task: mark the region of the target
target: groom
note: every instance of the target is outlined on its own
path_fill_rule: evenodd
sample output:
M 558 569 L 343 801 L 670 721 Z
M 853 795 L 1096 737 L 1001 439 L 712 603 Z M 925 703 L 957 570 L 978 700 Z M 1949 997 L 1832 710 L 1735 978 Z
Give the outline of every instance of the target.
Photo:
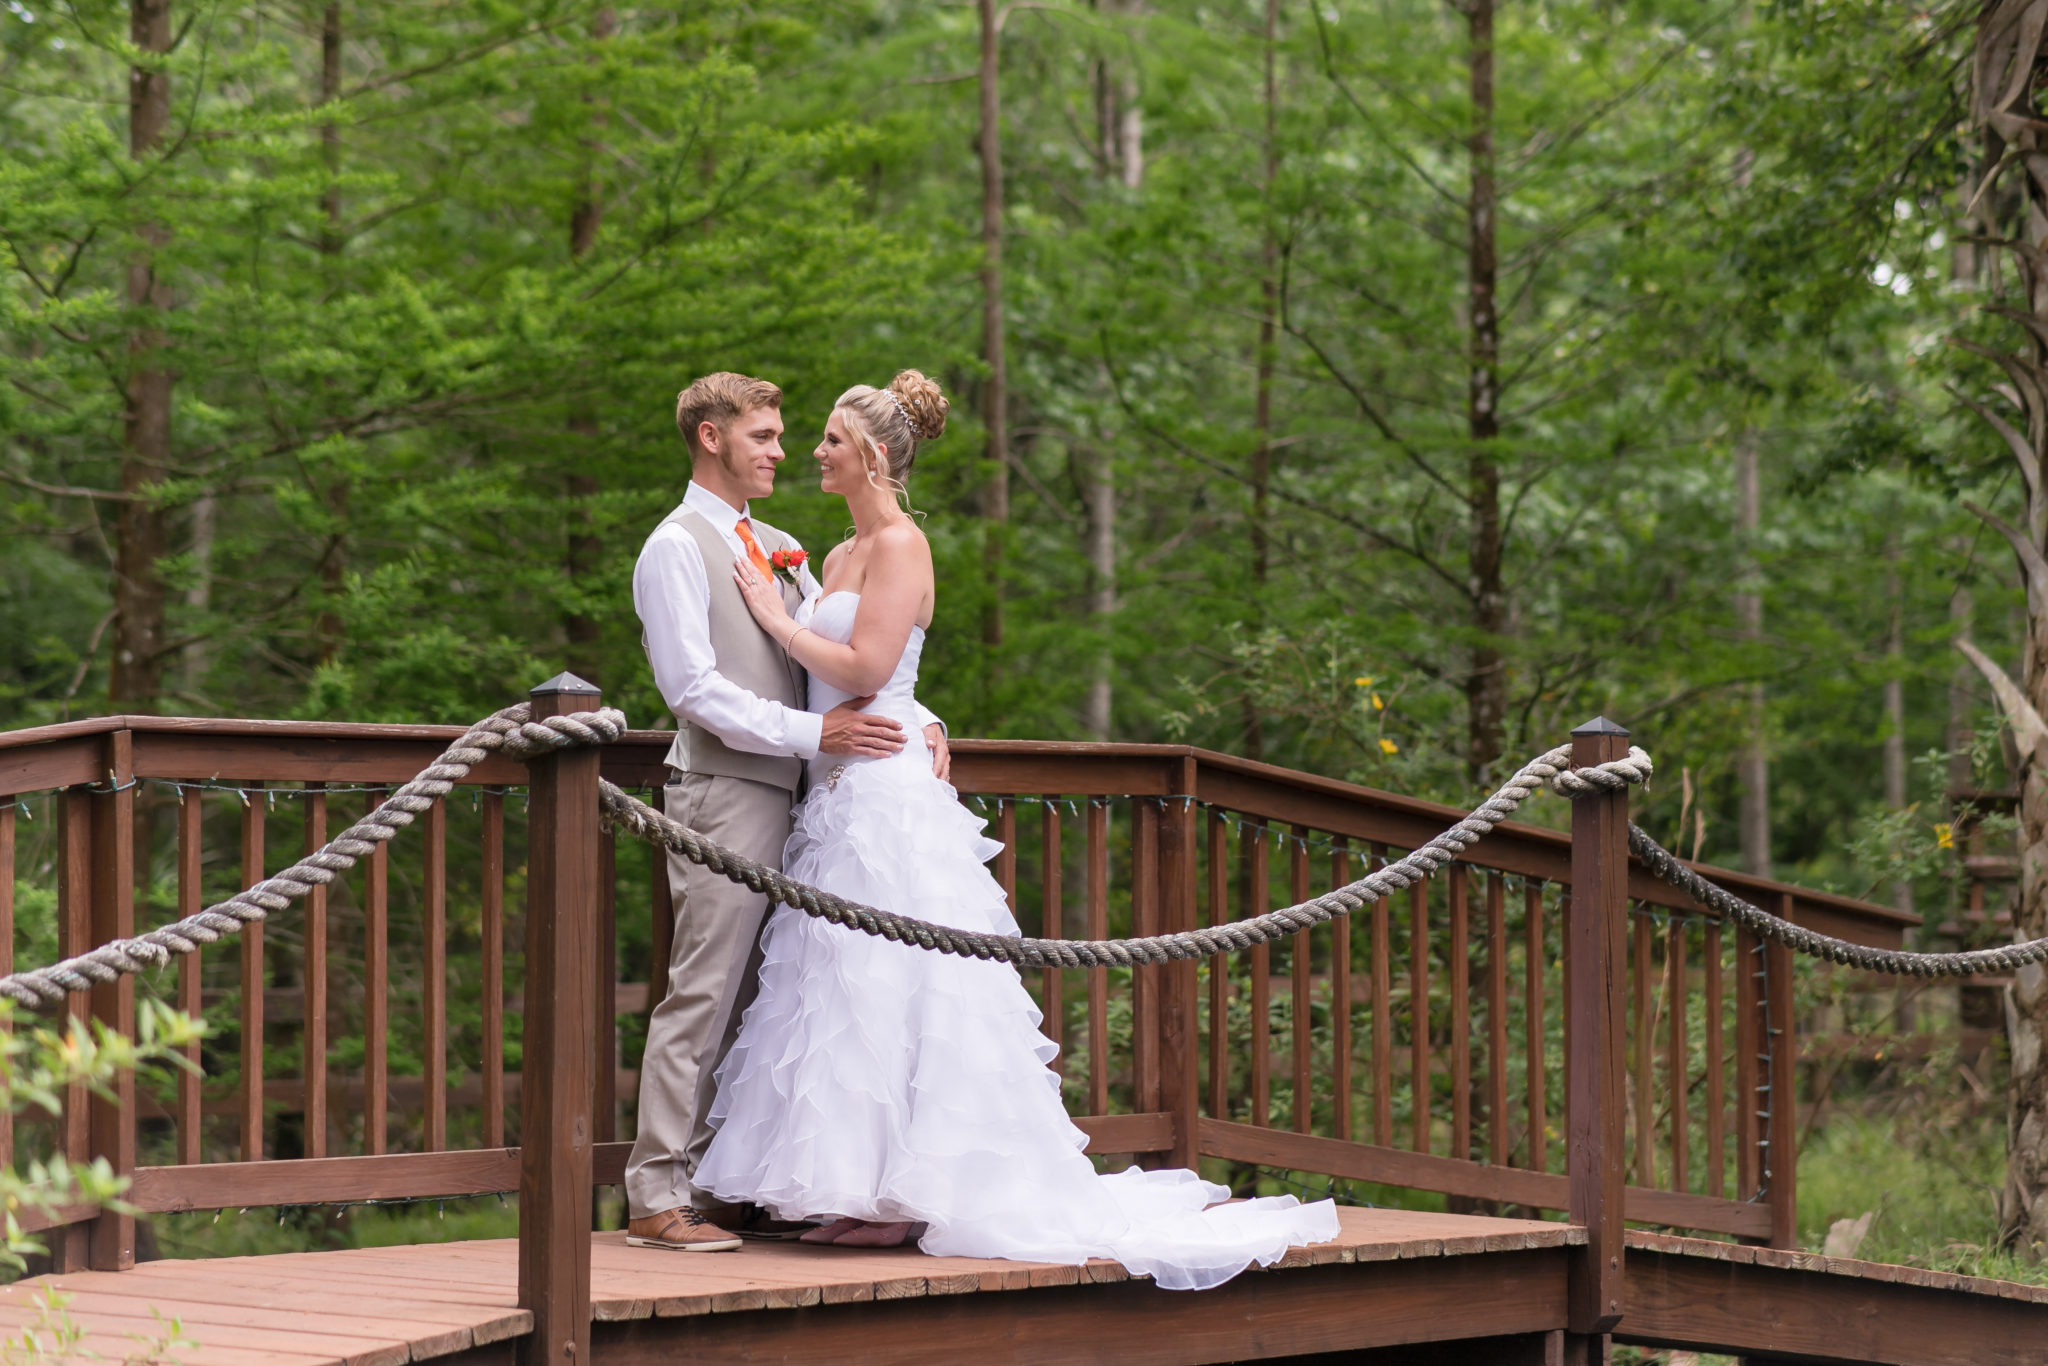
M 817 754 L 878 758 L 899 752 L 905 740 L 897 721 L 859 711 L 871 698 L 856 698 L 821 716 L 804 710 L 805 674 L 756 624 L 734 584 L 734 564 L 744 557 L 772 580 L 771 556 L 797 542 L 750 515 L 750 501 L 771 495 L 782 452 L 781 390 L 767 381 L 723 371 L 696 380 L 678 396 L 676 419 L 692 457 L 691 479 L 682 502 L 651 534 L 634 569 L 634 599 L 656 685 L 678 722 L 663 803 L 668 816 L 757 861 L 779 867 L 806 759 Z M 742 1232 L 774 1237 L 779 1231 L 755 1207 L 726 1207 L 690 1182 L 711 1139 L 708 1117 L 716 1089 L 715 1073 L 754 994 L 760 960 L 758 940 L 771 905 L 766 897 L 671 853 L 667 867 L 676 920 L 666 996 L 653 1012 L 640 1074 L 638 1133 L 626 1170 L 630 1244 L 684 1251 L 736 1250 Z M 791 610 L 821 591 L 806 565 L 781 588 Z M 933 716 L 925 729 L 941 777 L 949 763 L 942 728 Z

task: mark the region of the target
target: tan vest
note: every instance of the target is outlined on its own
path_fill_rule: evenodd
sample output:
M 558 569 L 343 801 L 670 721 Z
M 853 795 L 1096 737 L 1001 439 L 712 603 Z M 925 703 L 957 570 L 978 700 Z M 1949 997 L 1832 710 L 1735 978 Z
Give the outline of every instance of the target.
M 700 548 L 708 579 L 710 636 L 716 668 L 727 680 L 763 698 L 801 709 L 806 701 L 806 675 L 756 623 L 731 576 L 735 558 L 724 539 L 702 515 L 684 505 L 669 515 L 661 525 L 675 524 L 691 536 Z M 734 749 L 695 723 L 679 718 L 678 734 L 666 758 L 670 767 L 683 771 L 747 779 L 797 792 L 805 762 L 796 756 L 763 755 Z M 765 554 L 794 546 L 794 540 L 755 518 L 751 524 Z M 777 578 L 785 603 L 793 613 L 802 600 L 798 589 Z

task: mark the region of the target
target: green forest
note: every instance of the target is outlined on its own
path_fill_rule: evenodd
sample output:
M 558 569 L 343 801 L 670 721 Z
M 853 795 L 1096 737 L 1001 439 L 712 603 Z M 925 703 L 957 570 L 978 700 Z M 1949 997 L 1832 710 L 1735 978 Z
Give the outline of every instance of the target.
M 954 420 L 908 481 L 938 561 L 939 600 L 921 690 L 955 735 L 1184 742 L 1460 805 L 1597 713 L 1628 725 L 1659 767 L 1637 819 L 1684 854 L 1919 910 L 1927 946 L 1952 945 L 1962 896 L 1951 793 L 2010 787 L 2048 748 L 1956 641 L 2043 707 L 2048 669 L 2046 182 L 2034 180 L 2039 29 L 2008 2 L 1557 0 L 704 0 L 700 3 L 4 0 L 0 48 L 0 728 L 129 712 L 372 721 L 468 722 L 565 667 L 599 684 L 637 727 L 667 727 L 630 599 L 634 558 L 689 476 L 674 395 L 697 374 L 736 369 L 782 386 L 789 458 L 766 516 L 821 552 L 849 530 L 809 459 L 835 395 L 915 366 L 945 385 Z M 2048 930 L 2048 858 L 2015 919 Z M 1967 1107 L 2003 1160 L 2004 1106 Z M 1952 1197 L 1988 1226 L 1987 1199 L 1961 1176 Z M 1842 1171 L 1871 1160 L 1844 1131 Z

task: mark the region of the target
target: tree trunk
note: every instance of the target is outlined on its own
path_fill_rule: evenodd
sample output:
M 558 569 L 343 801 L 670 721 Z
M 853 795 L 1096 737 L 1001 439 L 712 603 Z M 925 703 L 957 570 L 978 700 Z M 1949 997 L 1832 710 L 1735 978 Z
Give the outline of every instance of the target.
M 1467 768 L 1472 782 L 1485 787 L 1504 752 L 1507 699 L 1506 661 L 1503 646 L 1508 624 L 1502 569 L 1503 553 L 1499 471 L 1494 443 L 1499 433 L 1499 322 L 1497 314 L 1497 195 L 1494 142 L 1494 0 L 1465 0 L 1469 34 L 1468 55 L 1473 124 L 1469 140 L 1470 183 L 1468 205 L 1468 304 L 1469 316 L 1468 401 L 1469 594 L 1473 640 L 1466 689 L 1468 709 Z
M 2009 251 L 2018 297 L 2004 291 L 1994 254 L 1988 288 L 2022 316 L 2015 350 L 2000 350 L 1958 337 L 1956 345 L 1999 366 L 2023 409 L 2011 423 L 1983 403 L 1970 405 L 2006 443 L 2021 473 L 2026 500 L 2024 521 L 2014 526 L 1987 509 L 1975 509 L 2013 548 L 2026 590 L 2026 629 L 2019 689 L 1987 657 L 1958 641 L 1994 686 L 2019 752 L 2021 889 L 2014 930 L 2016 940 L 2048 936 L 2048 725 L 2048 571 L 2048 403 L 2041 386 L 2048 378 L 2048 345 L 2043 344 L 2048 302 L 2048 191 L 2032 171 L 2044 150 L 2043 113 L 2036 95 L 2043 83 L 2048 0 L 2007 0 L 1982 7 L 1973 72 L 1970 118 L 1986 139 L 1980 162 L 2006 183 L 1976 196 L 1987 217 L 2007 203 L 2019 211 L 1990 235 L 2015 240 Z M 2038 963 L 2019 970 L 2005 998 L 2011 1063 L 2007 1182 L 2000 1201 L 2002 1232 L 2020 1254 L 2038 1260 L 2048 1255 L 2048 1067 L 2043 1067 L 2048 1035 L 2048 975 Z
M 992 653 L 1003 643 L 1003 561 L 1009 511 L 1009 454 L 1002 259 L 1003 186 L 1000 137 L 999 32 L 996 0 L 979 0 L 981 46 L 979 76 L 980 111 L 979 152 L 982 174 L 982 217 L 983 357 L 987 370 L 983 407 L 988 436 L 987 457 L 990 467 L 983 497 L 985 589 L 982 636 Z M 991 652 L 988 668 L 992 675 L 996 666 Z
M 571 460 L 578 472 L 567 475 L 568 521 L 564 567 L 572 592 L 586 588 L 600 561 L 602 547 L 594 523 L 592 504 L 599 489 L 598 477 L 587 472 L 599 429 L 595 411 L 585 399 L 573 399 L 566 426 L 571 434 Z M 570 259 L 581 260 L 593 247 L 602 223 L 603 201 L 596 170 L 598 130 L 606 123 L 601 108 L 591 112 L 591 134 L 582 140 L 583 160 L 569 227 Z M 597 619 L 573 607 L 564 618 L 568 670 L 601 687 L 599 660 L 600 627 Z M 608 7 L 599 10 L 592 22 L 592 37 L 600 42 L 616 31 L 615 11 Z
M 1764 877 L 1772 875 L 1766 704 L 1763 685 L 1759 680 L 1745 687 L 1746 732 L 1737 755 L 1737 776 L 1740 795 L 1738 823 L 1739 854 L 1745 872 Z M 1734 448 L 1735 522 L 1740 563 L 1734 604 L 1737 639 L 1754 644 L 1762 639 L 1762 582 L 1756 547 L 1760 518 L 1760 480 L 1758 438 L 1747 428 L 1738 434 Z
M 1255 373 L 1254 444 L 1250 467 L 1252 494 L 1250 534 L 1254 629 L 1262 626 L 1270 568 L 1270 483 L 1272 470 L 1271 405 L 1277 341 L 1278 281 L 1278 243 L 1272 216 L 1272 200 L 1278 172 L 1277 119 L 1277 36 L 1280 0 L 1267 0 L 1264 31 L 1264 125 L 1262 177 L 1261 306 Z M 1252 688 L 1246 687 L 1241 702 L 1245 753 L 1254 760 L 1264 758 L 1262 718 Z
M 1896 813 L 1907 808 L 1909 795 L 1905 730 L 1906 721 L 1902 672 L 1904 665 L 1904 622 L 1903 587 L 1899 568 L 1901 549 L 1895 521 L 1894 528 L 1887 537 L 1884 552 L 1887 564 L 1886 597 L 1888 608 L 1886 651 L 1887 672 L 1882 691 L 1886 731 L 1882 748 L 1884 796 L 1887 807 Z M 1914 911 L 1912 883 L 1902 879 L 1892 885 L 1893 905 L 1906 912 Z
M 118 711 L 154 711 L 159 705 L 164 667 L 167 588 L 159 566 L 168 549 L 165 514 L 149 497 L 169 475 L 172 376 L 161 353 L 165 338 L 160 327 L 143 321 L 129 333 L 120 487 L 128 500 L 118 505 L 109 700 Z M 169 75 L 136 66 L 130 69 L 130 154 L 136 162 L 150 158 L 160 146 L 169 121 Z M 143 317 L 170 307 L 170 290 L 156 274 L 153 249 L 165 240 L 162 225 L 150 224 L 140 230 L 143 246 L 127 267 L 126 302 Z M 131 0 L 131 42 L 144 53 L 167 54 L 171 45 L 170 0 Z
M 344 473 L 330 485 L 325 496 L 335 529 L 321 563 L 322 607 L 316 625 L 317 661 L 325 666 L 339 655 L 345 627 L 336 606 L 344 592 L 348 558 L 345 534 L 350 497 L 349 481 Z M 326 297 L 332 298 L 339 288 L 338 265 L 343 244 L 341 195 L 338 180 L 340 168 L 340 137 L 338 124 L 330 120 L 320 127 L 323 168 L 328 182 L 321 196 L 322 218 L 319 242 Z M 340 97 L 343 36 L 340 4 L 330 3 L 323 8 L 320 104 L 329 105 Z

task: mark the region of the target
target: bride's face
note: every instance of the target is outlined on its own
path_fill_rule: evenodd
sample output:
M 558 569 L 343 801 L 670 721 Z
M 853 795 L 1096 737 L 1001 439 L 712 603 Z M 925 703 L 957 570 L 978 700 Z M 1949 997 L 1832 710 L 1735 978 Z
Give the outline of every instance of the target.
M 867 487 L 869 483 L 860 452 L 847 426 L 843 410 L 835 408 L 831 414 L 823 437 L 814 454 L 820 465 L 820 491 L 847 496 Z

